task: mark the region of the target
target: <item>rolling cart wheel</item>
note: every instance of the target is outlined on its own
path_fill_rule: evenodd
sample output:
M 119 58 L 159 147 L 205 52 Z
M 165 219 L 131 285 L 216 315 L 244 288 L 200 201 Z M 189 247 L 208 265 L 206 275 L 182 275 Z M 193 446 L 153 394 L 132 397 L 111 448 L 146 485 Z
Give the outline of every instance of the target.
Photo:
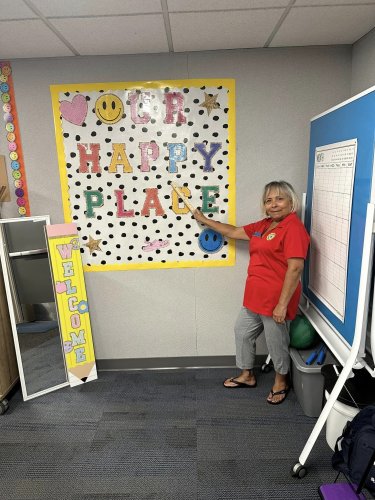
M 272 366 L 270 364 L 264 363 L 261 368 L 261 371 L 264 373 L 268 373 L 272 370 Z
M 9 406 L 8 401 L 6 400 L 2 400 L 4 401 L 0 401 L 0 415 L 2 415 L 8 410 Z
M 297 477 L 295 478 L 301 479 L 306 476 L 307 472 L 307 471 L 306 467 L 305 467 L 298 462 L 292 467 L 291 472 L 292 477 Z

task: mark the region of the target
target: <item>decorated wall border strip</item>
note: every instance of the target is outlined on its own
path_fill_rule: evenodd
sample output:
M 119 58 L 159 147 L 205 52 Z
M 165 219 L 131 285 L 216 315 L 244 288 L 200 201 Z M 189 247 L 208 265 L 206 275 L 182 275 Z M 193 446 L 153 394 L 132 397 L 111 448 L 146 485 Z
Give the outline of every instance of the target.
M 12 71 L 10 63 L 5 61 L 0 61 L 0 97 L 5 125 L 8 153 L 14 186 L 14 190 L 18 212 L 20 216 L 30 216 L 30 210 L 25 170 L 20 131 L 15 99 L 15 95 L 12 76 Z

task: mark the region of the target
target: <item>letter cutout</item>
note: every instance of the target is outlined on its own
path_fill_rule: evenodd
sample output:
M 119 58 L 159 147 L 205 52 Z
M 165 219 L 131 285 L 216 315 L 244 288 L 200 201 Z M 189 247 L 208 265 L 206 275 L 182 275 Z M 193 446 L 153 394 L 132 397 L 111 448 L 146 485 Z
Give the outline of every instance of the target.
M 156 216 L 163 216 L 165 212 L 164 211 L 159 200 L 158 195 L 158 189 L 156 188 L 146 188 L 146 198 L 141 213 L 142 216 L 149 216 L 150 214 L 150 209 L 154 209 L 156 214 Z
M 129 93 L 131 116 L 132 121 L 136 124 L 144 124 L 150 122 L 150 117 L 149 113 L 147 113 L 145 109 L 149 109 L 150 105 L 151 97 L 150 92 L 138 92 L 134 91 Z M 138 100 L 141 95 L 141 101 L 143 105 L 142 107 L 144 111 L 142 116 L 138 115 L 137 104 Z
M 78 309 L 77 302 L 77 297 L 73 296 L 68 298 L 68 307 L 70 312 L 76 311 Z
M 186 123 L 186 118 L 183 113 L 184 103 L 184 99 L 183 95 L 179 92 L 167 92 L 165 94 L 166 112 L 166 116 L 164 120 L 163 120 L 165 124 L 179 123 L 183 124 Z M 177 115 L 177 119 L 175 121 L 175 115 Z
M 66 287 L 66 291 L 67 295 L 70 295 L 77 292 L 77 287 L 71 285 L 71 280 L 69 279 L 70 280 L 65 280 Z
M 218 206 L 208 206 L 215 204 L 216 201 L 215 196 L 209 196 L 210 191 L 215 192 L 219 192 L 219 186 L 206 186 L 202 187 L 202 212 L 205 213 L 213 213 L 218 212 Z
M 84 191 L 84 195 L 86 199 L 86 217 L 89 218 L 93 218 L 95 217 L 95 213 L 93 209 L 95 207 L 99 207 L 103 206 L 104 202 L 103 196 L 101 192 L 99 191 Z
M 88 153 L 87 148 L 88 148 L 88 144 L 81 143 L 77 143 L 77 147 L 79 152 L 79 159 L 80 163 L 79 168 L 79 173 L 88 173 L 89 171 L 88 166 L 90 162 L 92 164 L 91 173 L 101 173 L 101 168 L 99 163 L 99 159 L 100 143 L 90 143 L 91 153 Z
M 179 197 L 177 193 L 172 188 L 172 209 L 174 213 L 179 214 L 185 214 L 189 212 L 189 208 L 184 204 L 183 208 L 179 206 Z M 190 197 L 191 196 L 191 192 L 189 188 L 184 186 L 180 187 L 180 189 L 186 197 Z
M 187 150 L 185 145 L 181 143 L 170 143 L 168 144 L 169 156 L 169 172 L 172 173 L 177 173 L 176 161 L 185 161 L 187 158 Z
M 203 170 L 205 172 L 212 172 L 213 169 L 211 164 L 211 160 L 212 158 L 222 146 L 222 144 L 220 143 L 215 143 L 211 142 L 210 145 L 210 150 L 208 153 L 206 150 L 206 145 L 203 143 L 195 143 L 194 146 L 202 155 L 204 157 L 205 163 Z
M 116 215 L 118 218 L 125 217 L 134 217 L 134 210 L 132 210 L 124 211 L 123 202 L 124 202 L 123 198 L 124 192 L 123 190 L 115 190 L 114 192 L 116 197 L 117 205 L 117 210 Z
M 76 361 L 77 363 L 81 363 L 85 361 L 86 360 L 85 349 L 83 348 L 78 348 L 74 351 L 76 355 Z
M 141 171 L 144 172 L 150 172 L 149 159 L 150 158 L 155 161 L 159 156 L 159 149 L 158 145 L 154 142 L 142 142 L 138 144 L 141 151 Z
M 68 259 L 70 259 L 72 256 L 72 251 L 73 245 L 69 243 L 70 244 L 60 244 L 56 245 L 56 247 L 60 255 L 60 256 L 63 260 Z
M 128 159 L 126 152 L 125 144 L 121 143 L 113 143 L 112 148 L 112 155 L 111 162 L 108 169 L 108 173 L 117 173 L 117 167 L 123 165 L 123 173 L 132 173 L 133 171 Z
M 71 261 L 67 262 L 64 262 L 62 263 L 64 271 L 63 274 L 64 277 L 74 276 L 73 262 Z
M 81 326 L 81 321 L 80 317 L 78 313 L 74 314 L 70 317 L 71 323 L 72 328 L 77 329 Z
M 71 332 L 70 335 L 72 340 L 72 344 L 73 346 L 85 344 L 86 342 L 84 335 L 84 330 L 80 330 L 78 336 L 75 332 Z

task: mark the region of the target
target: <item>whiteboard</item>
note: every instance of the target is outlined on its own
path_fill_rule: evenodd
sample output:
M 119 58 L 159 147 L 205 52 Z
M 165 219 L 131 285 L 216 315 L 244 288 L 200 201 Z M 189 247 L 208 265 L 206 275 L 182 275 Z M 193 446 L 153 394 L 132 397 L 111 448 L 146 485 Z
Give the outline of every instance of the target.
M 304 271 L 303 292 L 305 296 L 331 328 L 330 333 L 338 336 L 349 348 L 353 343 L 356 321 L 361 267 L 364 244 L 367 204 L 374 201 L 373 177 L 375 121 L 375 86 L 316 117 L 311 120 L 308 180 L 306 199 L 305 224 L 311 235 L 311 247 Z M 325 208 L 320 215 L 315 212 L 318 203 Z M 323 153 L 323 161 L 318 161 L 318 155 Z M 323 184 L 326 192 L 321 193 Z
M 315 151 L 314 176 L 313 184 L 310 234 L 311 238 L 309 266 L 309 287 L 315 294 L 339 319 L 343 320 L 345 316 L 348 257 L 351 217 L 351 209 L 353 193 L 357 140 L 353 140 L 317 147 Z

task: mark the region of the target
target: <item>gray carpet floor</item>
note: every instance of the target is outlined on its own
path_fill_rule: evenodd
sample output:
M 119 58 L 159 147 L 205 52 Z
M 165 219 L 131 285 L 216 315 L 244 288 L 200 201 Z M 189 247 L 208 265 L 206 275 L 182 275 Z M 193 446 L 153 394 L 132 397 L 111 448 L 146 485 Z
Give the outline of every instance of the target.
M 0 498 L 6 500 L 97 500 L 101 499 L 160 500 L 271 500 L 318 499 L 318 485 L 333 481 L 336 475 L 330 464 L 332 452 L 326 443 L 323 430 L 308 459 L 308 475 L 302 479 L 291 478 L 289 469 L 296 463 L 316 420 L 305 416 L 293 392 L 281 406 L 270 406 L 265 400 L 273 381 L 273 373 L 258 374 L 258 388 L 227 390 L 222 385 L 223 379 L 236 373 L 233 369 L 209 368 L 176 370 L 100 372 L 98 380 L 75 388 L 67 387 L 24 403 L 18 389 L 9 400 L 9 410 L 0 417 Z

